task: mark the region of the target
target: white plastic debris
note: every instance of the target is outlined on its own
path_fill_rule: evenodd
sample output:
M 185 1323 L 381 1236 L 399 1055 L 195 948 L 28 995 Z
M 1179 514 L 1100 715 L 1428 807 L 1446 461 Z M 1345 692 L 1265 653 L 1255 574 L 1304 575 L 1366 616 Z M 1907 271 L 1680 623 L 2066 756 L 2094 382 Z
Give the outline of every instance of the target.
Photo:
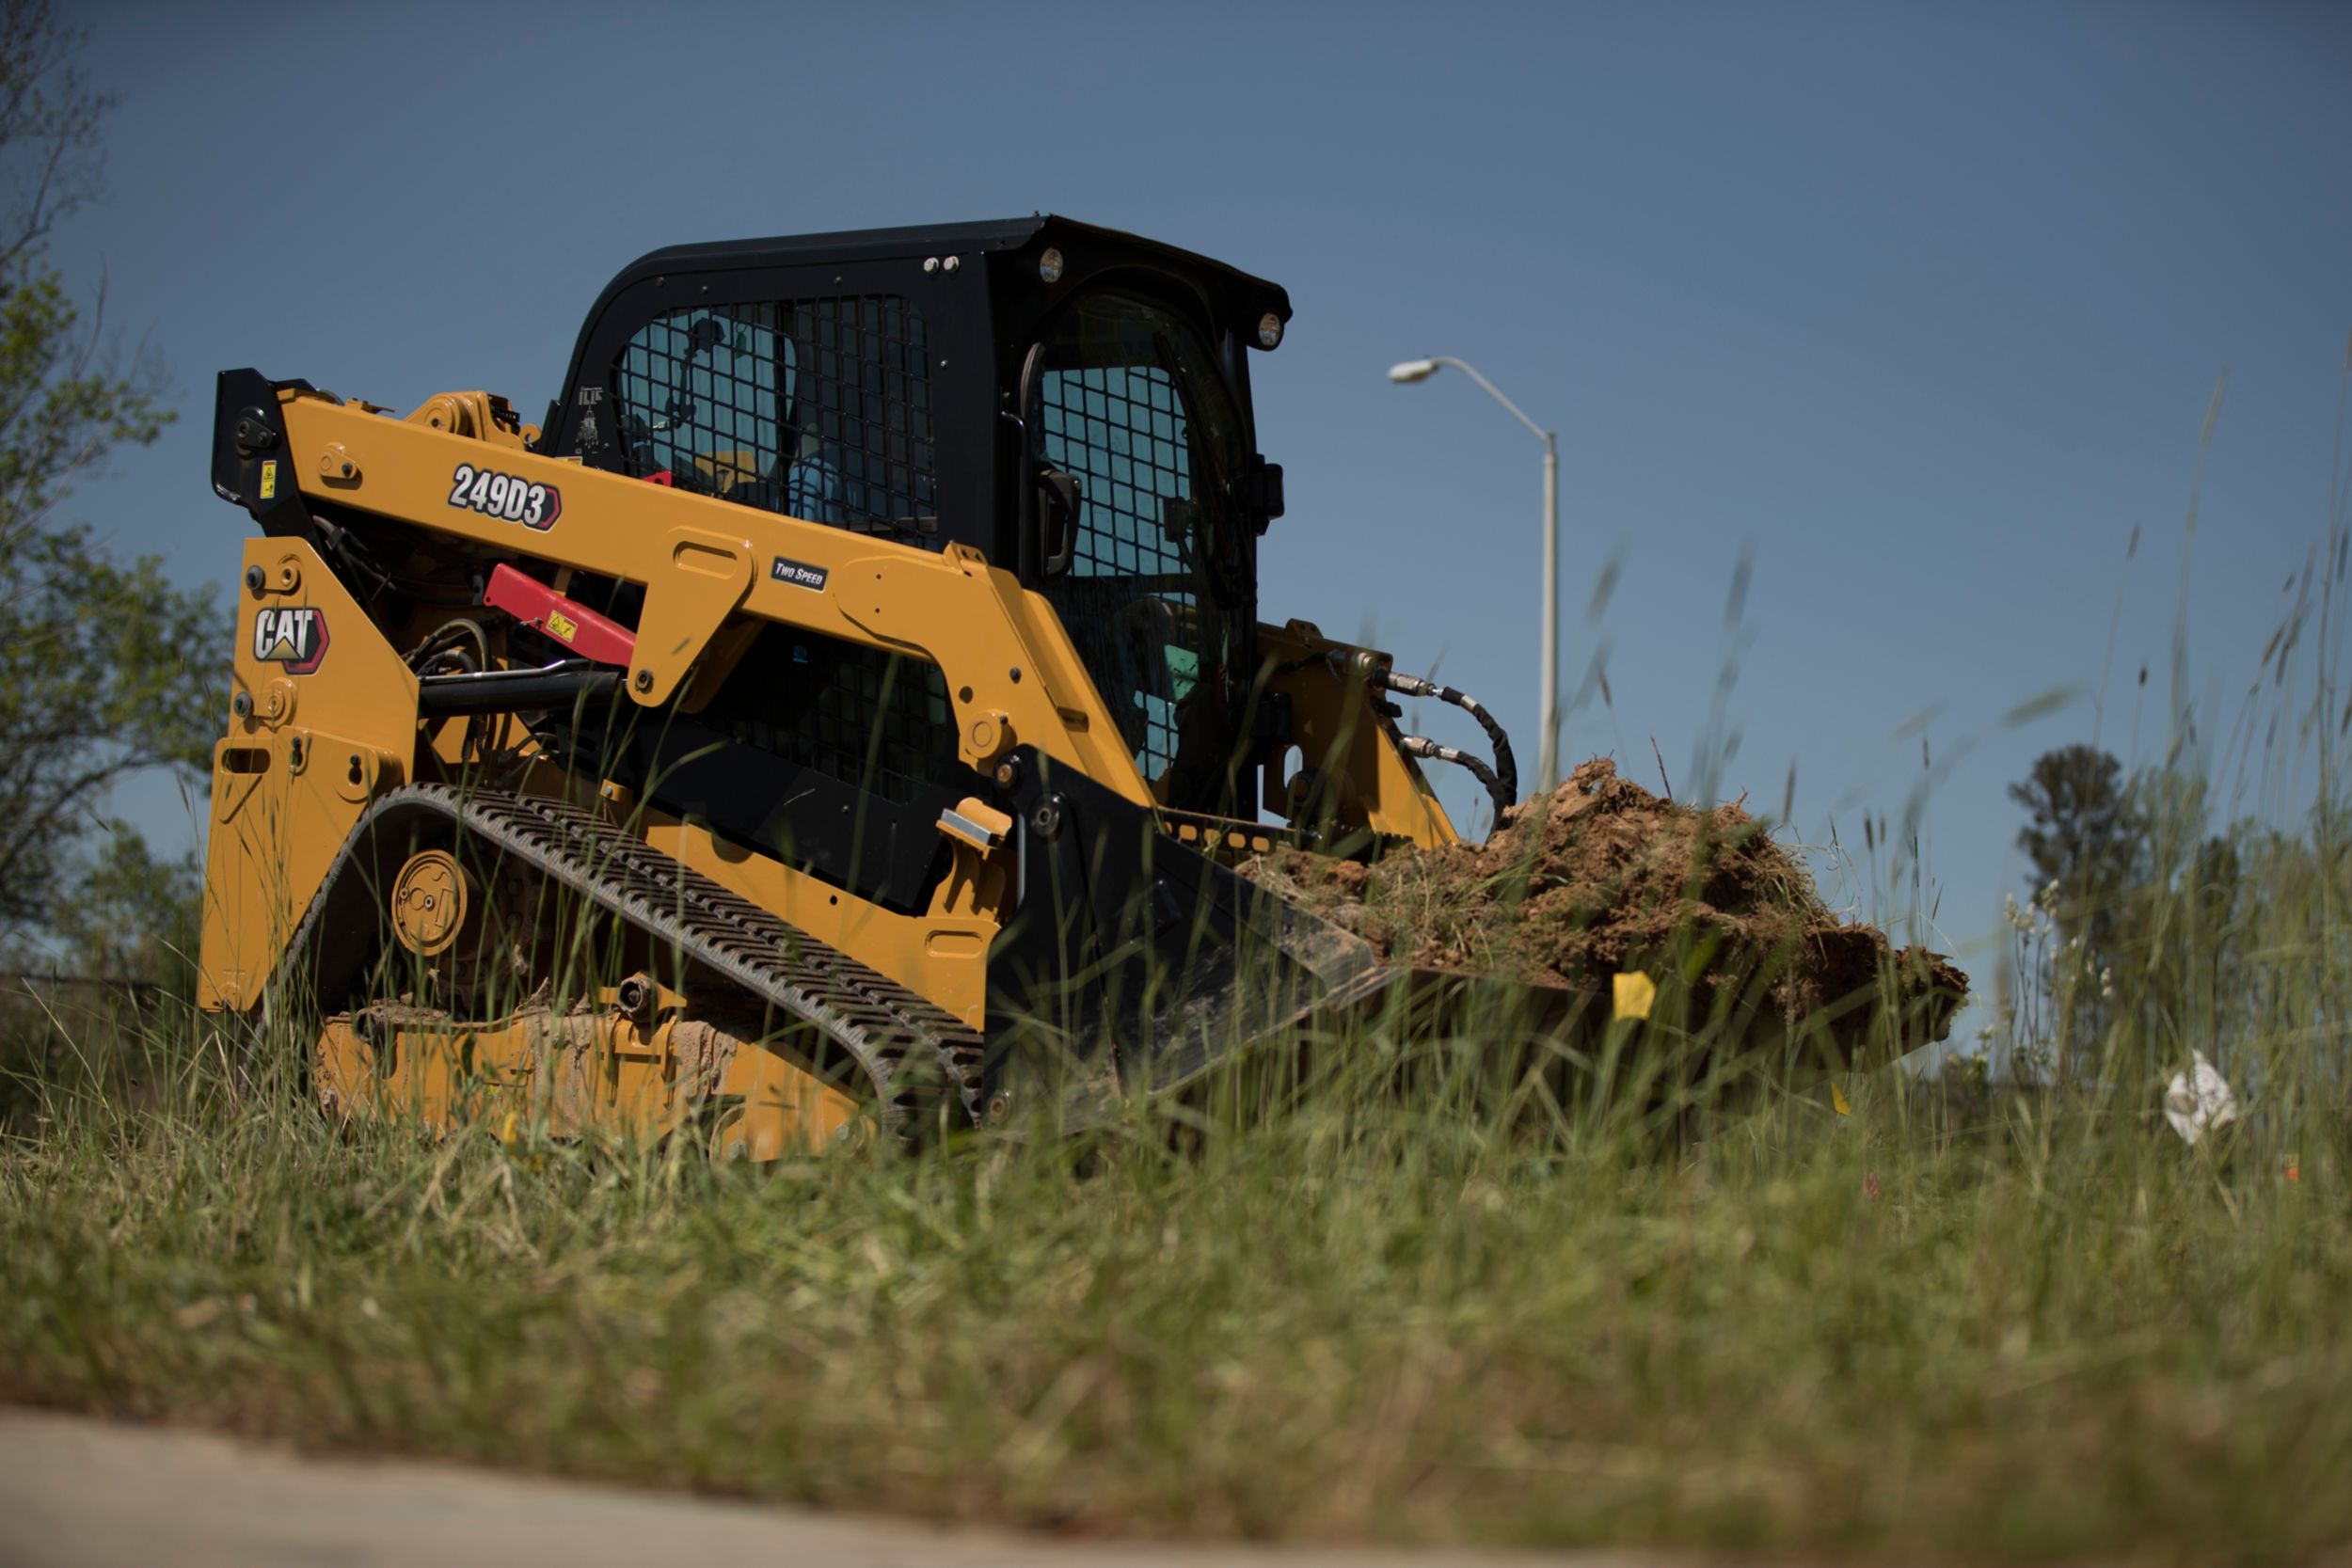
M 2201 1052 L 2192 1052 L 2192 1068 L 2171 1078 L 2165 1099 L 2165 1116 L 2175 1132 L 2191 1147 L 2196 1146 L 2205 1134 L 2238 1119 L 2236 1100 L 2227 1081 Z

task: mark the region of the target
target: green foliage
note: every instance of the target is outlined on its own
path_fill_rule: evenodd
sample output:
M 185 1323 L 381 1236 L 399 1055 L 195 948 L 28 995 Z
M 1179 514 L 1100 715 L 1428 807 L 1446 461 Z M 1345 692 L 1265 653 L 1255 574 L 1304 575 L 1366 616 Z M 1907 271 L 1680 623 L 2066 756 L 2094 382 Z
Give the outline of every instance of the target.
M 0 936 L 12 947 L 72 919 L 75 901 L 97 895 L 74 887 L 107 789 L 138 770 L 168 766 L 200 790 L 217 714 L 229 626 L 212 594 L 175 588 L 156 557 L 114 561 L 86 527 L 60 523 L 55 515 L 77 478 L 95 470 L 119 447 L 150 444 L 173 416 L 161 403 L 151 356 L 114 355 L 99 319 L 85 323 L 61 275 L 46 261 L 45 241 L 56 224 L 103 188 L 97 130 L 108 105 L 71 63 L 79 40 L 43 0 L 8 0 L 0 6 L 0 169 L 8 198 L 0 212 Z
M 2043 755 L 2010 794 L 2033 814 L 2019 841 L 2033 859 L 2038 890 L 2023 909 L 2011 905 L 2024 997 L 2012 1016 L 2010 1048 L 2021 1060 L 2063 1079 L 2099 1075 L 2115 1090 L 2151 1095 L 2198 1050 L 2222 1063 L 2259 1054 L 2279 997 L 2338 983 L 2352 971 L 2352 932 L 2343 924 L 2340 890 L 2352 873 L 2352 846 L 2344 814 L 2320 804 L 2292 832 L 2249 819 L 2225 826 L 2214 821 L 2211 789 L 2201 778 L 2169 768 L 2146 768 L 2126 783 L 2116 758 L 2074 745 Z
M 2126 787 L 2121 764 L 2114 757 L 2089 746 L 2072 745 L 2038 757 L 2026 781 L 2010 786 L 2010 797 L 2027 810 L 2029 820 L 2017 838 L 2035 868 L 2038 888 L 2056 881 L 2059 890 L 2056 906 L 2058 929 L 2067 940 L 2082 934 L 2095 951 L 2104 953 L 2112 945 L 2114 912 L 2122 891 L 2137 881 L 2145 842 L 2145 823 Z
M 192 783 L 204 781 L 217 718 L 218 662 L 229 634 L 212 594 L 175 589 L 151 557 L 120 565 L 91 547 L 83 530 L 35 531 L 0 557 L 0 930 L 51 922 L 55 890 L 98 821 L 94 812 L 108 786 L 137 769 L 174 766 Z
M 174 861 L 158 860 L 140 834 L 115 823 L 78 885 L 74 898 L 53 917 L 52 931 L 64 970 L 76 975 L 119 978 L 153 986 L 186 1004 L 194 1001 L 201 875 L 200 862 L 192 854 Z
M 45 264 L 38 247 L 0 265 L 0 544 L 13 547 L 43 523 L 73 480 L 117 445 L 150 443 L 171 418 L 136 378 L 147 367 L 120 374 L 103 358 L 100 333 L 86 330 L 58 273 Z

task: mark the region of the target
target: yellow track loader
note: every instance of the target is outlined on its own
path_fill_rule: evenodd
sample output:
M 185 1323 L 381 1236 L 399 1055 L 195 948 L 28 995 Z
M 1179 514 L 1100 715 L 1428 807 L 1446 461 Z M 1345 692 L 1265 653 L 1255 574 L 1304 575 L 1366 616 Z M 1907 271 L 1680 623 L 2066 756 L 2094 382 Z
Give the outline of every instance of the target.
M 1316 1017 L 1362 1006 L 1413 979 L 1348 932 L 1238 878 L 1235 862 L 1286 844 L 1363 858 L 1456 837 L 1415 758 L 1463 761 L 1506 803 L 1517 786 L 1502 732 L 1461 694 L 1392 672 L 1388 656 L 1258 618 L 1257 541 L 1282 510 L 1281 472 L 1256 449 L 1248 359 L 1279 346 L 1292 309 L 1280 287 L 1167 245 L 1051 217 L 664 248 L 622 270 L 589 312 L 559 395 L 537 425 L 485 392 L 436 395 L 407 417 L 246 370 L 219 376 L 213 485 L 260 526 L 245 546 L 230 719 L 215 758 L 200 987 L 207 1009 L 320 1018 L 312 1081 L 335 1115 L 708 1138 L 715 1153 L 764 1159 L 843 1139 L 999 1120 L 1037 1091 L 1076 1121 Z M 1398 730 L 1397 691 L 1464 703 L 1497 739 L 1494 766 Z

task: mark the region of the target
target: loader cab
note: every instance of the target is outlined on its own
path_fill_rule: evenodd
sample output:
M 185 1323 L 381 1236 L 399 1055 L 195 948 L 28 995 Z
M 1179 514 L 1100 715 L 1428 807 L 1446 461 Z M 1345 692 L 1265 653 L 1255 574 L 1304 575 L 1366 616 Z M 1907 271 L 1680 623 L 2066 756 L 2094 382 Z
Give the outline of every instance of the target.
M 614 277 L 586 321 L 542 449 L 597 467 L 922 549 L 972 546 L 1052 601 L 1156 796 L 1168 806 L 1201 811 L 1248 810 L 1242 770 L 1256 611 L 1256 539 L 1281 508 L 1279 476 L 1256 449 L 1247 356 L 1278 346 L 1291 309 L 1279 287 L 1177 248 L 1047 215 L 998 223 L 866 231 L 674 247 L 645 257 Z

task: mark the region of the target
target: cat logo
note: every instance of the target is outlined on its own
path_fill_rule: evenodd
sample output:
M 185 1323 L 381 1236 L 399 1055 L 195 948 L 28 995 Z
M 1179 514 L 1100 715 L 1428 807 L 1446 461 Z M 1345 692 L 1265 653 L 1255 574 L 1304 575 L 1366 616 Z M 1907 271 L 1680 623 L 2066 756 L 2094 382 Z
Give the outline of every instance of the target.
M 256 660 L 282 663 L 288 674 L 308 674 L 318 670 L 328 644 L 328 629 L 322 610 L 314 607 L 262 608 L 257 613 L 251 644 Z

